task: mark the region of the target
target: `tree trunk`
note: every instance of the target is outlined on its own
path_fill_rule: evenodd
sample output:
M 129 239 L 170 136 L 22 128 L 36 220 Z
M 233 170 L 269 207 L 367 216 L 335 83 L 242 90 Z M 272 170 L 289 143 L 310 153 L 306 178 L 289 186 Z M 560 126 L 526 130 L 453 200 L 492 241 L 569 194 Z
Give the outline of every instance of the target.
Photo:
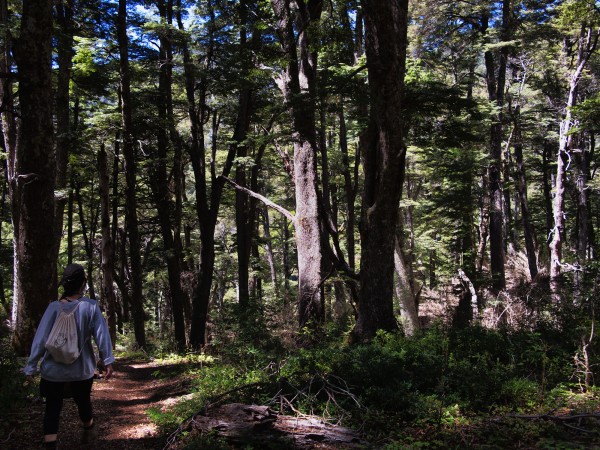
M 406 321 L 403 321 L 405 334 L 409 336 L 413 335 L 416 331 L 420 329 L 420 325 L 418 317 L 418 309 L 417 300 L 411 266 L 409 260 L 405 254 L 403 248 L 403 241 L 401 235 L 397 233 L 394 256 L 395 270 L 397 274 L 397 279 L 395 285 L 396 295 L 399 299 L 402 316 Z
M 267 260 L 269 265 L 270 271 L 271 281 L 273 285 L 274 292 L 278 293 L 278 287 L 277 274 L 274 256 L 271 233 L 270 232 L 270 221 L 268 209 L 267 207 L 263 207 L 260 212 L 262 217 L 263 233 L 265 245 L 265 252 Z
M 253 239 L 255 218 L 252 213 L 251 203 L 256 202 L 240 190 L 236 190 L 235 196 L 237 255 L 238 259 L 238 302 L 243 310 L 248 308 L 250 300 L 249 276 L 251 248 Z M 252 109 L 252 92 L 250 88 L 242 87 L 239 93 L 239 107 L 234 132 L 232 145 L 236 147 L 235 150 L 238 158 L 246 158 L 248 154 L 248 148 L 244 142 L 247 136 L 250 124 L 250 116 Z M 239 34 L 240 41 L 238 50 L 241 55 L 246 55 L 250 49 L 247 38 L 248 14 L 248 1 L 242 0 L 240 4 L 240 18 L 241 26 Z M 247 170 L 243 162 L 236 167 L 235 180 L 240 186 L 247 187 Z M 246 85 L 248 81 L 247 69 L 250 65 L 246 62 L 241 65 L 245 68 L 241 75 Z
M 15 273 L 13 299 L 12 322 L 14 330 L 13 343 L 17 352 L 23 356 L 29 350 L 37 325 L 48 303 L 56 297 L 55 280 L 56 260 L 48 250 L 54 246 L 55 238 L 54 226 L 55 206 L 54 198 L 56 161 L 54 151 L 52 77 L 51 63 L 52 49 L 52 2 L 48 0 L 34 0 L 23 3 L 20 38 L 15 46 L 14 54 L 20 78 L 19 97 L 21 123 L 20 130 L 20 139 L 16 147 L 16 157 L 8 159 L 16 165 L 11 171 L 12 195 L 11 202 L 12 206 L 15 244 Z
M 151 184 L 158 213 L 162 237 L 164 254 L 166 259 L 169 287 L 171 312 L 173 317 L 174 332 L 177 349 L 182 351 L 186 346 L 186 339 L 184 313 L 184 292 L 181 286 L 181 254 L 173 236 L 173 226 L 171 216 L 172 204 L 166 164 L 168 159 L 168 141 L 167 130 L 174 129 L 173 118 L 172 95 L 172 69 L 173 59 L 171 37 L 166 31 L 159 35 L 160 45 L 159 52 L 162 63 L 160 67 L 157 103 L 159 122 L 157 129 L 157 151 Z M 166 2 L 158 0 L 157 4 L 161 18 L 169 25 L 172 21 L 172 0 Z M 174 171 L 178 171 L 175 166 Z
M 89 297 L 94 299 L 96 298 L 93 280 L 94 256 L 94 237 L 96 234 L 98 220 L 97 209 L 95 205 L 90 201 L 90 215 L 89 228 L 85 217 L 84 202 L 81 191 L 81 184 L 79 180 L 75 180 L 73 188 L 78 207 L 78 213 L 80 220 L 81 232 L 84 242 L 84 248 L 87 258 L 87 262 L 88 266 L 87 271 L 87 282 L 89 289 Z M 93 199 L 96 195 L 92 193 Z
M 569 91 L 563 118 L 560 124 L 558 157 L 557 161 L 555 194 L 553 206 L 554 226 L 550 248 L 550 288 L 553 301 L 557 303 L 561 301 L 560 282 L 562 259 L 562 242 L 564 238 L 565 228 L 564 201 L 566 178 L 566 169 L 569 163 L 573 136 L 571 132 L 576 125 L 573 120 L 572 109 L 577 103 L 578 84 L 584 69 L 597 44 L 599 36 L 597 32 L 592 38 L 593 28 L 582 25 L 577 47 L 577 56 L 573 71 L 570 75 Z
M 576 303 L 581 304 L 583 288 L 584 275 L 584 271 L 583 267 L 587 260 L 589 244 L 590 217 L 589 206 L 589 194 L 590 186 L 587 184 L 590 176 L 588 153 L 586 147 L 583 137 L 580 141 L 580 149 L 573 154 L 575 174 L 575 184 L 577 196 L 577 224 L 576 257 L 578 270 L 575 271 L 574 287 L 573 296 Z
M 342 154 L 343 171 L 344 181 L 344 192 L 346 200 L 347 217 L 346 230 L 346 238 L 347 258 L 348 264 L 351 269 L 355 269 L 355 257 L 356 253 L 355 242 L 355 207 L 354 205 L 357 191 L 355 187 L 357 176 L 358 163 L 355 160 L 354 177 L 350 164 L 347 139 L 347 130 L 345 118 L 343 101 L 340 101 L 338 112 L 340 149 Z
M 531 281 L 535 278 L 538 272 L 537 251 L 537 243 L 535 235 L 535 231 L 532 225 L 527 197 L 527 185 L 523 161 L 523 146 L 517 108 L 515 123 L 515 128 L 514 135 L 515 139 L 514 148 L 516 164 L 517 188 L 517 193 L 521 208 L 525 245 Z
M 120 156 L 120 144 L 118 139 L 115 139 L 113 144 L 114 152 L 112 175 L 112 193 L 111 232 L 112 252 L 110 256 L 113 261 L 114 270 L 113 275 L 117 273 L 117 262 L 121 259 L 117 251 L 120 245 L 119 222 L 119 195 L 119 191 Z M 120 286 L 118 286 L 122 293 L 120 301 L 115 292 L 115 305 L 117 325 L 117 329 L 121 332 L 123 332 L 124 311 L 125 299 L 128 295 L 128 291 L 122 291 Z
M 13 78 L 8 76 L 0 80 L 0 99 L 3 109 L 0 113 L 0 118 L 2 130 L 2 138 L 0 148 L 7 154 L 7 159 L 3 168 L 5 175 L 5 182 L 6 193 L 9 199 L 13 198 L 11 204 L 14 218 L 14 211 L 18 211 L 17 199 L 13 192 L 12 185 L 10 181 L 13 177 L 17 166 L 15 165 L 17 137 L 16 115 L 14 112 Z M 11 43 L 7 36 L 4 40 L 0 41 L 0 72 L 9 74 L 12 63 L 10 48 Z M 8 17 L 8 9 L 7 0 L 0 0 L 0 26 L 7 27 Z M 16 274 L 15 265 L 13 262 L 13 274 Z M 2 293 L 3 303 L 5 302 L 4 293 Z
M 286 66 L 280 84 L 292 123 L 292 138 L 294 149 L 295 202 L 296 206 L 295 234 L 298 257 L 298 307 L 300 328 L 307 326 L 319 328 L 324 320 L 324 301 L 322 293 L 322 272 L 321 209 L 318 201 L 316 156 L 318 152 L 316 129 L 316 97 L 317 53 L 311 46 L 317 43 L 311 41 L 311 28 L 320 18 L 323 3 L 317 0 L 296 1 L 297 11 L 292 11 L 290 0 L 271 0 L 275 15 L 277 32 L 285 57 Z M 293 33 L 296 28 L 298 34 Z
M 110 220 L 109 174 L 108 169 L 107 155 L 104 144 L 102 143 L 98 156 L 99 194 L 101 206 L 101 232 L 102 236 L 101 253 L 101 260 L 102 280 L 100 290 L 101 294 L 100 299 L 101 304 L 104 306 L 110 335 L 114 347 L 116 343 L 116 302 L 113 284 L 114 263 L 113 258 L 114 254 Z
M 353 333 L 355 340 L 362 341 L 373 339 L 378 329 L 393 330 L 397 328 L 393 310 L 394 255 L 399 203 L 404 176 L 406 149 L 404 142 L 402 115 L 398 113 L 403 110 L 404 79 L 406 58 L 408 11 L 408 0 L 390 2 L 366 0 L 362 2 L 365 21 L 365 39 L 371 104 L 364 158 L 365 181 L 361 225 L 361 261 L 359 298 L 357 322 Z
M 119 6 L 117 24 L 117 31 L 120 60 L 120 81 L 121 105 L 123 136 L 123 151 L 125 167 L 126 189 L 126 224 L 131 266 L 131 295 L 134 330 L 136 343 L 139 348 L 146 348 L 145 325 L 145 314 L 143 302 L 141 248 L 141 243 L 138 226 L 136 189 L 137 179 L 136 157 L 134 146 L 132 110 L 130 86 L 129 56 L 128 45 L 126 0 L 119 0 Z
M 543 145 L 542 154 L 542 184 L 544 196 L 544 204 L 546 232 L 545 240 L 548 246 L 550 238 L 553 227 L 553 209 L 552 202 L 551 161 L 553 157 L 553 145 L 549 140 L 545 140 Z
M 490 207 L 490 196 L 488 186 L 488 174 L 486 173 L 481 176 L 481 188 L 482 194 L 480 198 L 479 213 L 478 238 L 477 256 L 475 263 L 476 274 L 481 275 L 485 258 L 487 242 L 489 235 Z
M 69 179 L 68 170 L 68 158 L 73 145 L 73 132 L 70 119 L 70 86 L 73 57 L 75 53 L 73 48 L 74 40 L 73 5 L 73 0 L 55 2 L 57 29 L 57 56 L 58 68 L 55 107 L 56 107 L 56 190 L 59 194 L 56 198 L 55 226 L 55 243 L 51 250 L 52 258 L 57 259 L 63 232 L 63 225 L 64 207 L 69 197 L 64 191 L 67 187 Z M 78 126 L 74 122 L 74 127 Z
M 497 72 L 494 56 L 491 50 L 486 51 L 484 57 L 486 69 L 486 80 L 489 101 L 494 102 L 499 111 L 494 118 L 490 131 L 490 156 L 492 161 L 489 167 L 490 209 L 489 235 L 490 243 L 490 265 L 493 289 L 497 292 L 506 287 L 505 273 L 504 224 L 504 215 L 503 192 L 501 184 L 502 170 L 503 113 L 505 84 L 509 47 L 504 44 L 499 53 L 499 62 Z M 511 0 L 503 0 L 501 39 L 507 41 L 512 30 L 512 7 Z M 488 29 L 489 16 L 482 17 L 482 29 L 485 34 Z
M 219 127 L 218 111 L 213 111 L 212 122 L 212 153 L 210 169 L 211 189 L 208 189 L 204 142 L 204 122 L 208 119 L 205 105 L 208 82 L 206 71 L 202 72 L 201 78 L 197 82 L 191 57 L 187 44 L 183 42 L 182 49 L 184 64 L 185 85 L 188 107 L 188 116 L 190 120 L 191 142 L 189 152 L 195 179 L 196 210 L 200 227 L 201 250 L 200 255 L 200 265 L 197 275 L 197 284 L 194 289 L 192 304 L 192 321 L 190 335 L 190 343 L 194 348 L 198 348 L 205 343 L 206 326 L 215 259 L 215 245 L 214 234 L 223 191 L 224 179 L 231 171 L 236 153 L 236 146 L 230 145 L 220 176 L 217 176 L 216 163 L 217 139 Z M 210 65 L 212 58 L 214 39 L 213 35 L 215 16 L 212 10 L 209 25 L 209 45 L 205 59 L 205 64 Z M 179 30 L 183 30 L 183 23 L 180 12 L 182 8 L 178 8 L 177 18 Z M 199 109 L 196 108 L 196 90 L 199 90 Z M 244 107 L 241 103 L 237 114 L 243 114 Z

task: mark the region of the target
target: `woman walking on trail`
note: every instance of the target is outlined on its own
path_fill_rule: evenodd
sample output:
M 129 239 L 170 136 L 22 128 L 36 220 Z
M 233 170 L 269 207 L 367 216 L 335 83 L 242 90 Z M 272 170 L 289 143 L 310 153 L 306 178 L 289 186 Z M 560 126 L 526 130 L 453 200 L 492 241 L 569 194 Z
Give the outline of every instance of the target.
M 37 373 L 38 362 L 41 358 L 40 371 L 41 375 L 40 388 L 40 395 L 46 398 L 45 414 L 43 423 L 44 441 L 45 448 L 56 449 L 60 415 L 64 399 L 72 396 L 78 408 L 79 416 L 83 424 L 82 443 L 89 443 L 94 437 L 94 423 L 91 400 L 91 390 L 97 362 L 90 337 L 93 336 L 106 369 L 105 379 L 109 379 L 113 374 L 112 364 L 115 359 L 112 353 L 112 345 L 108 329 L 99 307 L 96 301 L 83 296 L 86 284 L 85 268 L 78 264 L 71 264 L 66 267 L 60 285 L 65 289 L 60 299 L 49 304 L 42 318 L 33 341 L 29 359 L 24 371 L 26 376 L 31 377 Z M 69 364 L 58 362 L 46 350 L 45 346 L 56 319 L 62 310 L 65 314 L 74 313 L 80 353 L 77 359 Z

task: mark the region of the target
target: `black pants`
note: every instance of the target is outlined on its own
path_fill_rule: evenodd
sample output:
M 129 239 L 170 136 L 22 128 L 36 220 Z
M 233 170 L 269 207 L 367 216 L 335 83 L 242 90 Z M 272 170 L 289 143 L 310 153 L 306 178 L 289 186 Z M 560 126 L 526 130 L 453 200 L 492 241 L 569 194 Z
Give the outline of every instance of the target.
M 40 383 L 40 388 L 41 396 L 46 398 L 46 405 L 43 426 L 43 431 L 45 435 L 50 434 L 56 434 L 58 431 L 60 415 L 63 404 L 63 399 L 72 396 L 78 408 L 79 416 L 82 421 L 86 422 L 92 419 L 91 391 L 93 378 L 87 380 L 68 382 L 54 382 L 42 379 Z

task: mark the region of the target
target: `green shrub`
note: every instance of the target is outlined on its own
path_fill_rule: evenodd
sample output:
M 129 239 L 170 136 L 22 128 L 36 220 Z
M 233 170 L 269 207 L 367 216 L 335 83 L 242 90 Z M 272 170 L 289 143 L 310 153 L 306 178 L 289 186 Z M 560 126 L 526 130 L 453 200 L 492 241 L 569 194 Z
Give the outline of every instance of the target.
M 0 433 L 4 435 L 9 425 L 8 418 L 10 413 L 16 407 L 22 404 L 27 395 L 27 391 L 32 390 L 33 386 L 26 386 L 25 390 L 23 389 L 25 378 L 22 372 L 22 365 L 17 358 L 11 345 L 9 337 L 5 337 L 0 340 Z

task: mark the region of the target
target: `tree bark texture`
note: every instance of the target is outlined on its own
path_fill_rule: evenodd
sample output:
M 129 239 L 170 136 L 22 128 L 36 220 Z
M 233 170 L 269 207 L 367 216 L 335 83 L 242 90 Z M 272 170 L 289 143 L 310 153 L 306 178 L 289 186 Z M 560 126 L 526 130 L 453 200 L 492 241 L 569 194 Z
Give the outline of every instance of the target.
M 317 54 L 312 47 L 311 27 L 321 18 L 322 2 L 314 0 L 296 0 L 297 11 L 292 11 L 291 0 L 271 0 L 275 14 L 277 31 L 281 46 L 285 54 L 286 67 L 281 85 L 288 111 L 292 121 L 292 138 L 294 149 L 294 169 L 296 212 L 294 224 L 296 244 L 298 256 L 298 292 L 299 324 L 300 328 L 310 325 L 318 326 L 325 318 L 324 301 L 322 291 L 322 249 L 320 216 L 321 210 L 318 200 L 317 177 L 317 164 L 316 103 Z M 299 34 L 293 33 L 296 28 Z
M 19 73 L 20 135 L 13 164 L 11 184 L 14 232 L 15 270 L 12 324 L 14 328 L 13 343 L 18 354 L 27 354 L 37 325 L 49 301 L 53 300 L 56 294 L 55 289 L 56 260 L 48 250 L 54 246 L 55 235 L 54 231 L 55 203 L 54 197 L 56 164 L 54 146 L 52 80 L 51 62 L 52 50 L 52 2 L 48 0 L 33 0 L 24 3 L 21 21 L 21 34 L 14 51 L 15 58 Z
M 406 149 L 404 142 L 402 115 L 407 38 L 408 0 L 379 1 L 367 0 L 362 2 L 365 21 L 365 36 L 369 86 L 371 99 L 367 139 L 364 151 L 364 166 L 365 180 L 360 228 L 361 242 L 361 260 L 359 297 L 357 322 L 353 332 L 355 339 L 362 341 L 369 340 L 374 337 L 378 329 L 393 330 L 397 328 L 393 310 L 394 254 L 399 203 L 404 176 Z
M 399 299 L 401 312 L 404 319 L 404 328 L 405 334 L 409 336 L 414 334 L 420 327 L 418 316 L 418 309 L 417 300 L 410 262 L 403 249 L 403 243 L 401 237 L 397 236 L 395 243 L 394 261 L 397 278 L 395 285 L 396 295 Z

